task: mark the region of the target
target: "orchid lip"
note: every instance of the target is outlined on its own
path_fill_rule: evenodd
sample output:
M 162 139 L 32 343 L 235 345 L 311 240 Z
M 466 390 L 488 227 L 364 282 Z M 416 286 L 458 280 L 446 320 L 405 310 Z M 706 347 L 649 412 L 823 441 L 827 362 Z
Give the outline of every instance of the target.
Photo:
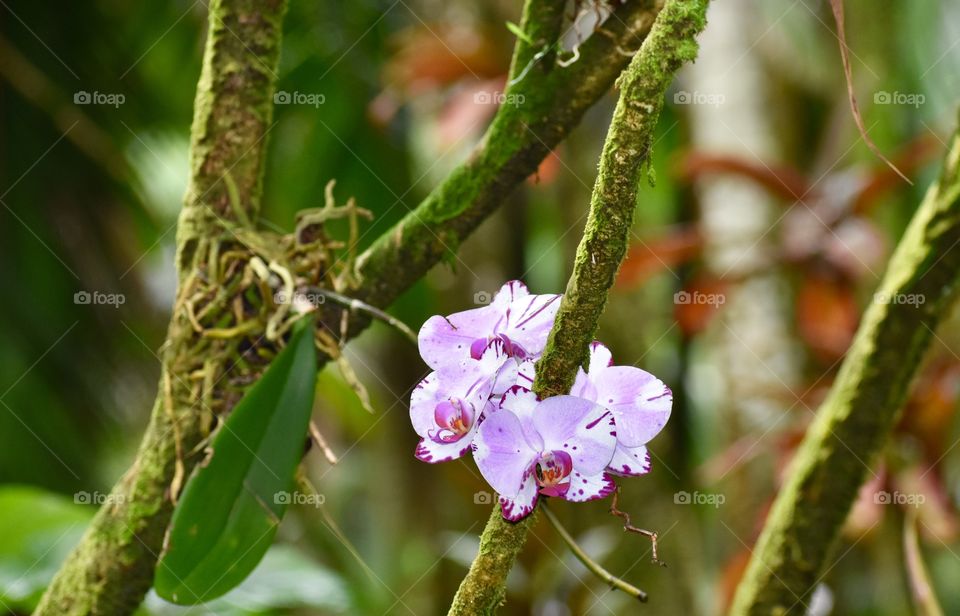
M 472 404 L 462 399 L 454 397 L 437 404 L 434 411 L 434 419 L 438 429 L 429 430 L 428 437 L 436 443 L 449 443 L 458 441 L 470 431 L 474 424 L 476 417 L 475 409 Z
M 537 482 L 540 487 L 540 493 L 549 496 L 563 496 L 568 490 L 570 485 L 569 476 L 573 469 L 572 457 L 565 451 L 555 450 L 541 454 L 536 464 L 536 470 Z

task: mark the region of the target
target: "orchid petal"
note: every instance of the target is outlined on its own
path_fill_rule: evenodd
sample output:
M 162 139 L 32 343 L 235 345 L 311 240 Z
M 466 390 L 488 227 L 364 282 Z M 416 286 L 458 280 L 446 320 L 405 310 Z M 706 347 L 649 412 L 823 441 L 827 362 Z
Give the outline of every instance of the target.
M 510 411 L 501 409 L 488 414 L 481 424 L 474 439 L 474 458 L 481 474 L 499 494 L 513 500 L 521 491 L 525 478 L 530 474 L 539 452 L 528 444 L 520 419 Z
M 424 323 L 418 335 L 418 344 L 420 353 L 425 362 L 433 369 L 438 369 L 453 362 L 470 357 L 471 345 L 479 338 L 487 339 L 504 317 L 503 311 L 491 306 L 482 307 L 453 314 L 447 317 L 433 316 Z
M 644 445 L 661 431 L 669 419 L 672 406 L 672 393 L 663 382 L 647 372 L 634 367 L 618 366 L 600 371 L 598 375 L 591 378 L 597 389 L 597 402 L 612 411 L 616 417 L 619 441 L 629 447 Z
M 613 457 L 608 466 L 608 471 L 619 476 L 637 476 L 645 474 L 649 472 L 651 468 L 651 461 L 649 452 L 645 446 L 636 447 L 630 448 L 618 443 Z
M 513 498 L 507 498 L 501 495 L 499 501 L 503 517 L 509 521 L 516 522 L 526 517 L 533 511 L 538 499 L 538 494 L 535 476 L 531 472 L 524 477 L 519 493 Z
M 556 313 L 560 305 L 561 295 L 551 294 L 543 295 L 528 295 L 511 303 L 506 313 L 506 323 L 498 332 L 508 336 L 514 342 L 520 345 L 530 357 L 538 357 L 542 354 L 555 319 Z
M 565 451 L 571 456 L 574 468 L 584 474 L 591 475 L 601 472 L 611 460 L 616 443 L 616 430 L 612 415 L 606 409 L 591 401 L 571 396 L 554 396 L 541 402 L 533 416 L 533 426 L 543 439 L 545 450 Z
M 581 502 L 604 498 L 612 494 L 617 488 L 610 474 L 603 472 L 587 475 L 574 470 L 570 477 L 570 485 L 563 497 L 565 499 L 572 502 Z
M 516 301 L 530 296 L 528 288 L 522 281 L 516 280 L 512 280 L 505 283 L 494 296 L 491 306 L 505 312 L 508 307 Z
M 447 442 L 442 442 L 429 438 L 424 438 L 419 442 L 415 451 L 415 457 L 423 462 L 434 463 L 444 462 L 459 458 L 466 454 L 470 449 L 476 427 L 474 426 L 470 431 L 458 440 Z
M 589 373 L 578 372 L 571 393 L 595 401 L 613 412 L 617 423 L 618 441 L 628 447 L 637 447 L 647 443 L 662 430 L 669 418 L 672 406 L 672 393 L 664 383 L 648 372 L 631 366 L 612 366 L 612 356 L 604 345 L 594 341 L 590 350 Z

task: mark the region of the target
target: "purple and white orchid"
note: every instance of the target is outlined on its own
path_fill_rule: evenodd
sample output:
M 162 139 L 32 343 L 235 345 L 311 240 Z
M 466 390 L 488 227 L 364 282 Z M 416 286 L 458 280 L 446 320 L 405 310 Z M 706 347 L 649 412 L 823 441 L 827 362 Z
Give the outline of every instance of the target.
M 588 372 L 580 368 L 570 394 L 598 403 L 611 412 L 617 427 L 617 446 L 608 471 L 623 476 L 633 476 L 645 474 L 650 471 L 650 460 L 646 445 L 651 440 L 664 428 L 670 416 L 672 405 L 672 392 L 664 383 L 648 372 L 632 366 L 614 366 L 611 353 L 602 343 L 594 341 L 591 345 Z
M 517 380 L 517 363 L 508 360 L 505 344 L 500 339 L 493 339 L 478 359 L 466 358 L 432 372 L 417 385 L 411 395 L 410 414 L 414 429 L 422 438 L 416 450 L 416 457 L 422 461 L 435 463 L 459 458 L 469 450 L 474 434 L 488 407 L 492 405 L 491 396 L 501 394 Z
M 422 327 L 418 337 L 420 354 L 429 366 L 435 370 L 466 357 L 478 359 L 491 341 L 498 339 L 503 342 L 507 357 L 512 357 L 519 361 L 538 358 L 543 350 L 560 303 L 560 295 L 532 295 L 521 281 L 510 281 L 501 288 L 489 305 L 445 316 L 434 316 L 427 320 Z
M 612 478 L 604 471 L 612 458 L 616 444 L 615 425 L 611 413 L 596 403 L 573 396 L 554 396 L 541 401 L 529 390 L 515 385 L 504 395 L 499 409 L 490 412 L 480 427 L 474 440 L 474 458 L 482 475 L 499 494 L 502 512 L 505 518 L 512 521 L 520 520 L 532 511 L 540 494 L 558 497 L 577 502 L 607 497 L 615 488 Z
M 646 445 L 663 428 L 669 418 L 673 396 L 664 383 L 643 370 L 628 366 L 613 366 L 610 351 L 597 341 L 591 345 L 588 371 L 579 370 L 570 394 L 539 400 L 531 390 L 535 379 L 535 362 L 543 352 L 559 306 L 560 295 L 532 295 L 519 280 L 506 283 L 487 306 L 450 315 L 431 317 L 419 331 L 420 354 L 433 371 L 412 391 L 410 413 L 414 429 L 421 438 L 415 456 L 425 462 L 442 462 L 463 456 L 471 448 L 480 473 L 498 493 L 503 516 L 514 522 L 531 513 L 540 495 L 558 497 L 577 502 L 606 497 L 616 489 L 612 475 L 635 476 L 650 471 L 650 459 Z

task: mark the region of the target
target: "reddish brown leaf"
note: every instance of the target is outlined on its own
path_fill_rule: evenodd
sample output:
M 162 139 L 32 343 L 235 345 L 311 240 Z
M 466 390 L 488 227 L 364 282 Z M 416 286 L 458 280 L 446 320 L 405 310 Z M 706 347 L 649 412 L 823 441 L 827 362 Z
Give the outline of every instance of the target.
M 737 156 L 695 152 L 690 152 L 680 159 L 677 169 L 678 178 L 685 181 L 692 181 L 711 174 L 728 174 L 752 180 L 772 193 L 790 202 L 800 201 L 807 197 L 810 190 L 808 180 L 797 170 L 789 165 L 768 164 L 763 162 L 747 160 Z
M 703 276 L 690 281 L 683 290 L 674 295 L 674 316 L 684 334 L 688 336 L 692 336 L 703 331 L 717 314 L 726 301 L 727 284 L 719 280 Z
M 802 338 L 822 361 L 831 362 L 843 355 L 851 342 L 859 320 L 859 312 L 852 288 L 844 282 L 823 274 L 807 274 L 801 285 L 796 298 L 796 316 L 798 330 Z
M 693 225 L 675 227 L 658 237 L 636 242 L 629 250 L 616 281 L 617 287 L 628 288 L 639 284 L 656 274 L 675 267 L 698 257 L 703 250 L 703 237 Z

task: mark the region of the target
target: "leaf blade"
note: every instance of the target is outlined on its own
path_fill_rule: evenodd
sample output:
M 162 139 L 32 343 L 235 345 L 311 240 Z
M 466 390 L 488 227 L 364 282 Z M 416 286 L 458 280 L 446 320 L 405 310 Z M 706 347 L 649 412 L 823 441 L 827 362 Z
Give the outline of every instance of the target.
M 198 468 L 187 483 L 173 516 L 164 551 L 158 564 L 154 585 L 158 595 L 174 604 L 191 605 L 208 601 L 222 595 L 241 582 L 259 562 L 270 545 L 287 505 L 277 494 L 289 490 L 300 458 L 312 408 L 317 365 L 313 341 L 313 318 L 308 316 L 296 324 L 290 341 L 237 405 L 212 442 L 213 451 L 206 464 Z

